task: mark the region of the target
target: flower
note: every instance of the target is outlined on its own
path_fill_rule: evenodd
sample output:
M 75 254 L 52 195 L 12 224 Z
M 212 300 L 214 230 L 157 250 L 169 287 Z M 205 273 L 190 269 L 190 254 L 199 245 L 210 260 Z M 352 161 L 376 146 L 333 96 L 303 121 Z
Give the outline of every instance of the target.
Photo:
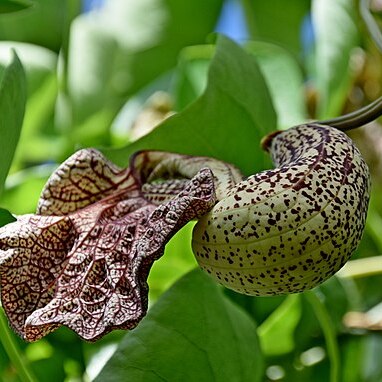
M 192 219 L 200 217 L 211 209 L 216 202 L 216 179 L 211 170 L 203 165 L 210 163 L 197 158 L 163 152 L 145 151 L 134 154 L 127 169 L 120 169 L 95 149 L 85 149 L 77 152 L 61 165 L 51 176 L 41 194 L 36 213 L 19 216 L 16 221 L 0 228 L 0 280 L 2 305 L 14 330 L 27 341 L 36 341 L 62 325 L 69 327 L 85 340 L 94 341 L 114 329 L 130 329 L 135 327 L 146 313 L 148 304 L 148 288 L 146 280 L 153 262 L 162 256 L 166 243 L 182 226 Z

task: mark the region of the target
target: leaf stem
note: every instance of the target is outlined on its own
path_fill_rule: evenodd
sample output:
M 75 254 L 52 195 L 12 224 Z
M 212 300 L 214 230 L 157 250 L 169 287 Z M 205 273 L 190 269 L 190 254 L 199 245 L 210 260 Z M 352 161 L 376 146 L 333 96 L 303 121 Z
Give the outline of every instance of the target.
M 310 304 L 322 329 L 324 335 L 329 359 L 330 359 L 331 368 L 330 369 L 330 382 L 338 382 L 340 379 L 340 360 L 338 344 L 336 340 L 336 335 L 334 327 L 330 317 L 323 303 L 315 292 L 311 291 L 305 293 L 305 297 Z
M 6 319 L 2 308 L 0 306 L 0 340 L 7 354 L 17 371 L 22 382 L 37 382 L 37 379 L 34 377 L 32 372 L 27 364 L 24 359 L 24 357 L 16 343 L 11 333 Z

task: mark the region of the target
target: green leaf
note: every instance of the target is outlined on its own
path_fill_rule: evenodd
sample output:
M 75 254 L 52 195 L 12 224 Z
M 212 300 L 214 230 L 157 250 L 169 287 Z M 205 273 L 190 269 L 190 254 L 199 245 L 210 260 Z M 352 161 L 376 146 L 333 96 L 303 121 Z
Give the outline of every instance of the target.
M 278 44 L 292 52 L 297 56 L 301 55 L 301 32 L 303 20 L 309 13 L 310 0 L 288 0 L 287 4 L 284 0 L 274 0 L 270 1 L 258 0 L 242 0 L 243 6 L 245 11 L 250 32 L 252 39 L 260 39 Z
M 56 74 L 58 57 L 55 53 L 48 49 L 36 45 L 19 42 L 0 41 L 0 70 L 3 71 L 11 59 L 12 57 L 12 50 L 14 50 L 22 63 L 26 75 L 28 95 L 29 96 L 40 90 L 41 84 L 46 79 L 47 75 Z
M 34 5 L 32 3 L 28 1 L 4 0 L 0 0 L 0 14 L 16 12 L 27 9 Z
M 203 93 L 206 87 L 207 83 L 208 69 L 214 53 L 214 46 L 210 45 L 199 45 L 184 48 L 179 55 L 179 61 L 175 75 L 174 95 L 176 103 L 175 108 L 176 111 L 180 111 L 190 104 Z
M 268 296 L 265 299 L 247 295 L 241 294 L 229 289 L 225 289 L 225 295 L 231 299 L 235 303 L 242 307 L 255 321 L 259 326 L 280 306 L 287 297 L 287 295 Z
M 7 186 L 1 197 L 1 206 L 9 210 L 18 215 L 20 214 L 33 213 L 35 212 L 38 201 L 42 188 L 53 171 L 56 169 L 57 165 L 50 165 L 43 165 L 29 168 L 15 173 L 9 176 L 7 180 Z M 28 198 L 24 196 L 28 194 Z
M 35 45 L 16 42 L 0 42 L 0 70 L 4 69 L 12 56 L 12 50 L 13 48 L 23 64 L 26 77 L 27 91 L 27 101 L 23 124 L 23 128 L 15 156 L 12 163 L 12 173 L 23 167 L 26 163 L 30 164 L 43 162 L 49 159 L 57 159 L 61 150 L 57 146 L 56 141 L 66 139 L 61 132 L 57 133 L 52 129 L 53 123 L 53 117 L 58 90 L 57 75 L 57 54 L 45 48 Z
M 321 327 L 325 340 L 326 344 L 326 348 L 330 362 L 329 382 L 336 382 L 339 380 L 339 376 L 341 369 L 341 361 L 340 357 L 338 341 L 336 335 L 334 324 L 326 307 L 322 300 L 320 292 L 316 290 L 312 290 L 304 293 L 304 297 L 310 304 Z
M 307 117 L 304 94 L 304 81 L 302 73 L 297 61 L 287 50 L 277 45 L 263 42 L 251 42 L 246 45 L 247 50 L 251 52 L 256 57 L 269 89 L 278 117 L 278 128 L 283 129 L 302 123 Z
M 14 221 L 16 221 L 16 219 L 8 210 L 1 208 L 0 209 L 0 227 L 1 227 L 5 225 Z
M 254 382 L 262 380 L 263 362 L 256 333 L 256 326 L 247 314 L 231 302 L 224 296 L 220 287 L 216 285 L 208 275 L 198 269 L 186 275 L 167 291 L 149 311 L 147 316 L 136 329 L 127 334 L 121 342 L 116 352 L 95 380 L 112 382 L 124 380 L 152 382 L 161 380 L 169 382 L 174 381 L 212 381 L 216 382 L 235 381 L 249 381 Z
M 275 356 L 284 354 L 292 351 L 295 347 L 294 340 L 294 332 L 301 317 L 301 305 L 300 296 L 295 294 L 296 295 L 289 295 L 284 301 L 258 328 L 258 334 L 263 352 L 268 356 Z
M 155 266 L 151 270 L 148 279 L 148 283 L 150 287 L 149 301 L 153 302 L 178 279 L 185 274 L 196 267 L 197 263 L 192 251 L 191 244 L 192 232 L 195 222 L 190 222 L 178 232 L 174 236 L 168 243 L 165 248 L 165 252 L 163 256 L 155 262 Z
M 340 113 L 347 95 L 351 82 L 351 77 L 349 64 L 350 62 L 351 52 L 357 44 L 359 38 L 355 21 L 355 9 L 353 0 L 313 0 L 312 5 L 312 17 L 315 34 L 316 43 L 315 62 L 316 78 L 319 97 L 317 117 L 323 119 L 335 116 Z
M 15 53 L 13 59 L 5 71 L 0 86 L 0 132 L 1 136 L 0 145 L 0 194 L 2 193 L 4 185 L 14 154 L 19 138 L 25 110 L 26 96 L 25 75 L 21 63 Z
M 260 149 L 260 141 L 263 136 L 276 129 L 276 116 L 266 84 L 257 64 L 256 59 L 230 40 L 220 35 L 217 43 L 216 52 L 210 67 L 207 88 L 201 97 L 183 111 L 166 120 L 152 132 L 139 140 L 121 149 L 113 150 L 103 150 L 107 156 L 115 162 L 121 164 L 126 164 L 130 155 L 134 152 L 143 149 L 154 149 L 178 152 L 191 155 L 209 156 L 235 164 L 246 174 L 252 174 L 261 170 L 270 163 L 268 156 Z
M 57 52 L 61 49 L 62 44 L 66 37 L 66 30 L 69 23 L 81 10 L 81 0 L 70 0 L 66 1 L 48 0 L 33 0 L 33 6 L 27 11 L 0 18 L 0 32 L 1 40 L 27 42 L 46 47 Z

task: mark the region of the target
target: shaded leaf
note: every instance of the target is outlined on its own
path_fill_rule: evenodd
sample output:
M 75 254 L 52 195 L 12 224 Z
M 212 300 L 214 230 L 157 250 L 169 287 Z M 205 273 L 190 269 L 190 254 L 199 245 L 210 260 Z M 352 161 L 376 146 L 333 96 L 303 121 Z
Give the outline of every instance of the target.
M 157 301 L 139 327 L 125 336 L 114 355 L 101 372 L 95 381 L 118 381 L 122 379 L 138 381 L 153 381 L 164 380 L 169 382 L 185 380 L 190 381 L 249 381 L 254 382 L 262 380 L 263 362 L 254 322 L 239 308 L 223 295 L 222 289 L 200 270 L 194 270 L 180 280 Z
M 13 157 L 19 138 L 25 110 L 26 96 L 25 75 L 21 63 L 15 53 L 12 62 L 6 69 L 3 75 L 0 86 L 0 131 L 1 135 L 0 146 L 0 194 L 2 193 L 5 180 L 12 162 Z
M 227 38 L 220 36 L 217 44 L 216 53 L 211 63 L 206 91 L 198 100 L 183 111 L 169 118 L 159 125 L 153 132 L 133 143 L 121 149 L 102 150 L 114 161 L 120 164 L 126 163 L 126 159 L 135 151 L 146 148 L 179 152 L 192 155 L 204 155 L 213 157 L 236 165 L 246 174 L 252 174 L 263 169 L 270 161 L 268 156 L 260 149 L 260 141 L 263 136 L 276 129 L 276 117 L 266 85 L 255 58 Z
M 1 208 L 0 209 L 0 227 L 1 227 L 16 220 L 16 219 L 8 210 Z
M 1 0 L 0 3 L 0 14 L 5 13 L 11 13 L 16 12 L 30 8 L 33 4 L 32 2 L 26 1 L 6 0 Z
M 149 297 L 153 303 L 177 280 L 185 274 L 193 269 L 197 266 L 197 263 L 191 248 L 192 232 L 195 222 L 190 222 L 173 237 L 166 246 L 164 255 L 156 262 L 149 275 L 148 282 L 150 286 Z

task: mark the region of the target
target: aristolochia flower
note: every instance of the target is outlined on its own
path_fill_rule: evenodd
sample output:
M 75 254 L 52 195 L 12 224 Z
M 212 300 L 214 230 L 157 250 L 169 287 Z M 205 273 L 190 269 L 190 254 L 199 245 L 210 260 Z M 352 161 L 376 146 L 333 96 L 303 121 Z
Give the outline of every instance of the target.
M 146 281 L 153 262 L 163 254 L 165 244 L 185 223 L 204 214 L 212 208 L 216 201 L 215 190 L 217 179 L 208 167 L 208 160 L 227 174 L 230 180 L 236 170 L 224 163 L 205 158 L 195 158 L 174 154 L 152 151 L 138 153 L 133 156 L 127 169 L 120 169 L 93 149 L 85 149 L 74 154 L 53 173 L 42 192 L 36 214 L 19 216 L 16 221 L 0 229 L 0 265 L 1 299 L 3 307 L 14 330 L 27 341 L 35 341 L 62 325 L 69 327 L 85 340 L 95 340 L 115 328 L 134 328 L 146 313 L 148 289 Z

